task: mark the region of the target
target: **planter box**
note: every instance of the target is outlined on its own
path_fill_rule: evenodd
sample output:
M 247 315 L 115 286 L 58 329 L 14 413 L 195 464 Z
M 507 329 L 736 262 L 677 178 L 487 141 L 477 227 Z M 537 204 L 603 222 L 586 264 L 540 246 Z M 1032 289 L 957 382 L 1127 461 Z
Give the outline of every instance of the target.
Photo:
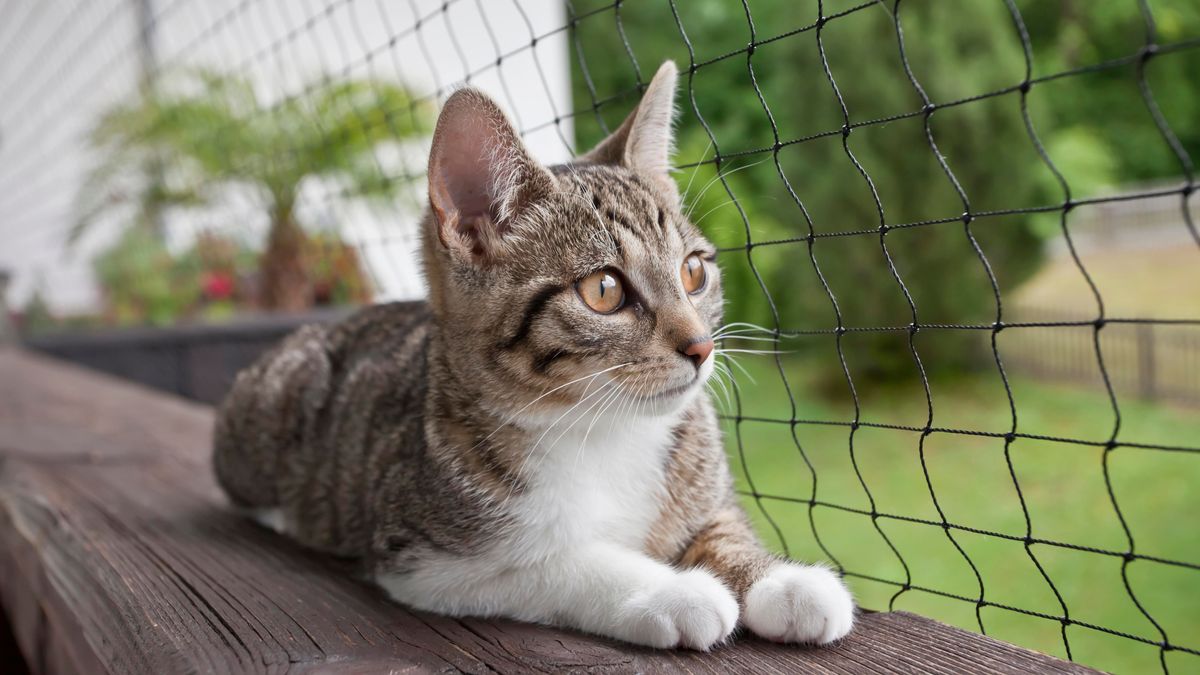
M 24 344 L 27 348 L 154 388 L 208 404 L 217 404 L 230 387 L 236 374 L 290 332 L 305 324 L 335 321 L 353 312 L 351 307 L 306 313 L 252 316 L 227 323 L 183 325 L 163 328 L 140 328 L 43 336 L 27 340 Z

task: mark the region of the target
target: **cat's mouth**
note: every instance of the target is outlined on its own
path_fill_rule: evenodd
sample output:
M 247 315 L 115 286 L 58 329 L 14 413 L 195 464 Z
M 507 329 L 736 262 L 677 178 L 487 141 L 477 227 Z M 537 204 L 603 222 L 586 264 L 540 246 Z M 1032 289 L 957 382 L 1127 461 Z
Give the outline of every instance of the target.
M 666 389 L 646 397 L 643 397 L 647 400 L 661 400 L 673 398 L 681 395 L 687 392 L 701 380 L 699 372 L 697 374 L 684 384 Z

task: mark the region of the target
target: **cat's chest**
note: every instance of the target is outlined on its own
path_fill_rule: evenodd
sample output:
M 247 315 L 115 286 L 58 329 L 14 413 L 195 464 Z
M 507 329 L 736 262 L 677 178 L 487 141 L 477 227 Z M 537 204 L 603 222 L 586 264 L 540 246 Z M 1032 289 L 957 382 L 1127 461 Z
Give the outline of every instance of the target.
M 604 430 L 569 432 L 544 444 L 532 456 L 533 467 L 528 488 L 519 501 L 518 522 L 527 544 L 537 548 L 572 546 L 583 540 L 604 539 L 640 548 L 661 509 L 665 488 L 666 464 L 673 438 L 669 424 L 632 423 L 616 420 Z

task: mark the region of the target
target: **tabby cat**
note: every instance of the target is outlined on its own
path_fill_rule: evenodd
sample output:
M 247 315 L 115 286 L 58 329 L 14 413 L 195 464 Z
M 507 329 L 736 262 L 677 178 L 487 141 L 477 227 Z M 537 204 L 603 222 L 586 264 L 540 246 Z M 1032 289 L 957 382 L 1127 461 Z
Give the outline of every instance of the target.
M 400 603 L 449 615 L 502 616 L 578 629 L 644 645 L 706 650 L 727 640 L 739 623 L 773 641 L 826 644 L 849 633 L 854 619 L 854 601 L 838 576 L 826 568 L 790 562 L 769 553 L 757 539 L 734 493 L 714 409 L 703 386 L 714 370 L 713 335 L 722 318 L 721 282 L 713 245 L 682 215 L 679 192 L 669 174 L 676 67 L 668 61 L 661 67 L 638 105 L 615 133 L 573 163 L 543 168 L 531 158 L 498 106 L 476 90 L 460 89 L 447 100 L 434 133 L 428 171 L 430 209 L 423 222 L 423 258 L 429 302 L 376 305 L 337 325 L 303 327 L 238 377 L 216 420 L 215 473 L 231 500 L 264 524 L 313 548 L 362 560 L 375 582 Z

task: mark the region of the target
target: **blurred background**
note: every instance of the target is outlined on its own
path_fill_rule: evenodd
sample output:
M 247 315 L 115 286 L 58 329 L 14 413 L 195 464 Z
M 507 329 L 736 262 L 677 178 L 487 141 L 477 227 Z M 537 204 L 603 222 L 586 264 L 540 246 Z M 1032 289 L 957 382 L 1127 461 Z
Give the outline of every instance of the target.
M 547 163 L 565 161 L 615 129 L 663 58 L 682 67 L 676 176 L 691 218 L 721 247 L 729 320 L 757 324 L 759 340 L 729 346 L 781 353 L 740 355 L 714 393 L 724 411 L 729 449 L 747 505 L 773 546 L 796 557 L 827 560 L 846 573 L 863 607 L 914 611 L 1049 653 L 1118 672 L 1200 669 L 1200 346 L 1200 236 L 1193 160 L 1200 156 L 1200 6 L 1192 0 L 992 0 L 875 2 L 482 0 L 383 2 L 379 0 L 57 0 L 6 3 L 0 11 L 0 266 L 6 273 L 4 330 L 32 348 L 211 404 L 220 399 L 236 371 L 282 335 L 305 322 L 334 319 L 365 303 L 424 296 L 415 250 L 429 136 L 440 101 L 464 81 L 490 93 L 508 112 L 534 154 Z

